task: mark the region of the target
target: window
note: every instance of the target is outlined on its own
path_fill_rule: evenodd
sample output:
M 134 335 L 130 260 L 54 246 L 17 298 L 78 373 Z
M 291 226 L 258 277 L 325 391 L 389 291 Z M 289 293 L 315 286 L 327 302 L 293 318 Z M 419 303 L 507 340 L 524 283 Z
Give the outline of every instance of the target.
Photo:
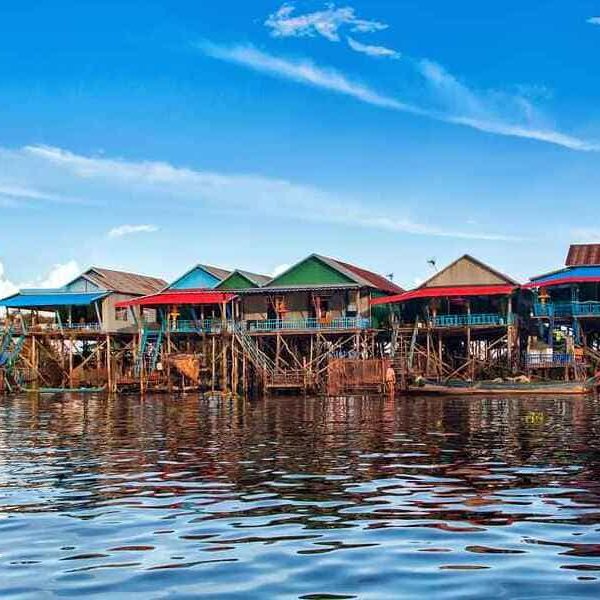
M 118 321 L 128 321 L 128 309 L 126 308 L 119 307 L 115 309 L 115 319 Z

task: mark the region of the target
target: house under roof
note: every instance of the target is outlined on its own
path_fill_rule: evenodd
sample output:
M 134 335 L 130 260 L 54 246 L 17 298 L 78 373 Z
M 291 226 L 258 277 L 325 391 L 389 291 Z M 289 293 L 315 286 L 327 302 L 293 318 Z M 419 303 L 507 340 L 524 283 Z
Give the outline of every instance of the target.
M 0 301 L 0 305 L 9 308 L 42 309 L 53 309 L 65 306 L 83 306 L 90 305 L 112 293 L 134 296 L 141 296 L 151 293 L 156 293 L 166 285 L 165 281 L 161 279 L 133 273 L 95 267 L 91 267 L 76 278 L 61 288 L 47 289 L 24 289 Z
M 234 270 L 231 274 L 215 287 L 216 289 L 223 290 L 243 290 L 260 288 L 269 282 L 272 278 L 268 276 L 238 269 Z
M 211 289 L 217 286 L 231 275 L 231 271 L 222 268 L 204 264 L 196 264 L 173 282 L 168 285 L 168 289 Z
M 168 284 L 162 279 L 134 273 L 96 267 L 91 267 L 64 287 L 68 290 L 75 289 L 78 283 L 81 279 L 85 279 L 95 285 L 98 289 L 126 294 L 137 295 L 142 295 L 154 293 L 165 287 Z
M 370 288 L 386 294 L 398 294 L 403 292 L 402 288 L 380 275 L 366 269 L 328 257 L 316 253 L 311 255 L 297 263 L 265 284 L 263 288 L 272 289 L 312 289 L 335 288 Z
M 465 254 L 435 274 L 415 289 L 398 295 L 373 300 L 372 305 L 384 304 L 396 302 L 402 302 L 419 298 L 509 295 L 520 285 L 517 281 L 493 268 L 468 254 Z
M 565 267 L 540 275 L 531 278 L 529 283 L 525 286 L 528 288 L 545 287 L 567 285 L 578 283 L 593 283 L 600 282 L 600 244 L 572 244 L 569 249 L 565 262 Z

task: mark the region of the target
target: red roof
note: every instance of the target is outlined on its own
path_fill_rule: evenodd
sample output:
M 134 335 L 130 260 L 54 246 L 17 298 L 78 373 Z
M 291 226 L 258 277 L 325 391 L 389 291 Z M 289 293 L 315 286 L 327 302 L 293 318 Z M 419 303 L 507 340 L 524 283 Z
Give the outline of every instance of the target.
M 141 306 L 171 305 L 186 305 L 219 304 L 230 301 L 236 297 L 234 293 L 221 292 L 209 290 L 187 290 L 183 291 L 166 291 L 162 293 L 151 295 L 120 302 L 116 304 L 116 307 Z
M 363 269 L 352 264 L 343 262 L 337 259 L 331 259 L 348 270 L 371 283 L 376 289 L 393 294 L 399 294 L 404 292 L 403 289 L 386 278 L 380 275 L 365 269 Z
M 566 266 L 600 266 L 600 244 L 572 244 L 569 249 L 566 261 Z
M 505 295 L 511 294 L 518 287 L 513 285 L 483 285 L 479 286 L 462 286 L 440 287 L 432 287 L 420 288 L 392 296 L 379 298 L 371 300 L 371 305 L 378 305 L 390 303 L 403 302 L 414 299 L 421 298 L 448 297 L 463 297 Z

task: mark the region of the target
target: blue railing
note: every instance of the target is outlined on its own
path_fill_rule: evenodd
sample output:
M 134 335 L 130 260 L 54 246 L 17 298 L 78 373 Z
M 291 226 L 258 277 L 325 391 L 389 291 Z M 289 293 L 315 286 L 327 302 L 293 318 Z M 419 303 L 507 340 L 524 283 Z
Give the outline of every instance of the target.
M 600 302 L 594 301 L 586 302 L 572 302 L 540 303 L 534 303 L 533 308 L 533 316 L 538 317 L 552 317 L 589 316 L 600 316 Z
M 218 319 L 206 319 L 204 320 L 179 320 L 174 323 L 170 323 L 169 330 L 175 333 L 196 333 L 200 334 L 204 333 L 208 334 L 215 333 L 220 333 L 224 331 L 233 331 L 233 321 L 229 320 L 225 321 Z
M 549 367 L 570 365 L 576 362 L 575 358 L 572 354 L 564 353 L 534 353 L 530 352 L 525 354 L 525 365 L 530 368 L 541 367 Z
M 326 319 L 307 318 L 301 319 L 273 319 L 257 321 L 248 321 L 248 330 L 252 332 L 281 331 L 284 330 L 321 330 L 352 329 L 367 329 L 371 327 L 371 320 L 368 318 L 356 317 L 339 317 L 341 318 Z
M 512 324 L 514 320 L 513 315 L 506 316 L 492 313 L 488 314 L 484 313 L 474 313 L 470 314 L 437 315 L 431 319 L 431 324 L 435 327 L 449 327 L 472 326 L 482 325 L 493 326 L 499 326 Z

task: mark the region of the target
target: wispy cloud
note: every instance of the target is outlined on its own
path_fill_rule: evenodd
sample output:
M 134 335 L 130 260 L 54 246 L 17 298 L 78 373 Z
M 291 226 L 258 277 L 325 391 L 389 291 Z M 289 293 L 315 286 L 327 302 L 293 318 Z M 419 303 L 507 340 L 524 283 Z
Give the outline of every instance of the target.
M 571 236 L 575 243 L 583 243 L 600 242 L 600 228 L 576 228 L 571 231 Z
M 337 8 L 334 4 L 330 4 L 323 10 L 299 15 L 295 13 L 295 7 L 293 3 L 285 3 L 279 9 L 268 17 L 264 24 L 270 29 L 272 37 L 308 37 L 321 36 L 330 41 L 336 42 L 340 40 L 339 30 L 343 28 L 353 32 L 367 33 L 386 29 L 387 25 L 378 21 L 361 19 L 356 16 L 355 11 L 352 7 Z
M 426 106 L 416 105 L 377 91 L 366 84 L 354 81 L 338 70 L 317 65 L 312 61 L 286 58 L 269 54 L 247 45 L 222 46 L 204 42 L 198 46 L 206 55 L 276 77 L 293 81 L 352 97 L 362 102 L 383 108 L 412 114 L 468 127 L 489 133 L 530 139 L 549 143 L 580 151 L 600 151 L 600 145 L 578 137 L 563 133 L 551 127 L 546 127 L 533 118 L 532 105 L 519 96 L 497 95 L 497 104 L 485 103 L 483 99 L 438 65 L 430 61 L 414 61 L 415 67 L 436 93 L 434 99 L 437 104 Z
M 592 17 L 586 20 L 587 23 L 595 25 L 600 25 L 600 17 Z
M 130 235 L 134 234 L 145 233 L 150 233 L 158 231 L 159 228 L 155 225 L 148 224 L 144 224 L 134 225 L 124 224 L 110 229 L 107 235 L 111 238 L 116 238 Z
M 109 193 L 114 197 L 143 198 L 146 210 L 153 203 L 162 207 L 167 198 L 170 203 L 177 202 L 189 209 L 194 207 L 245 214 L 250 211 L 282 219 L 337 225 L 355 228 L 430 236 L 485 240 L 508 240 L 517 238 L 502 233 L 463 231 L 459 228 L 420 222 L 411 217 L 408 210 L 398 207 L 395 211 L 345 197 L 311 186 L 280 179 L 244 174 L 224 174 L 178 167 L 165 162 L 138 161 L 78 155 L 63 149 L 45 146 L 27 146 L 18 153 L 23 160 L 35 161 L 32 170 L 37 170 L 44 164 L 52 166 L 56 172 L 61 172 L 69 187 L 83 187 L 93 196 L 94 184 L 98 183 L 103 194 Z
M 5 199 L 16 205 L 20 201 L 38 201 L 56 203 L 80 203 L 80 200 L 59 194 L 46 192 L 33 188 L 18 185 L 4 184 L 0 181 L 0 198 Z
M 375 58 L 380 58 L 401 59 L 401 53 L 395 50 L 382 46 L 364 44 L 348 36 L 347 41 L 350 48 L 357 52 L 362 53 Z

